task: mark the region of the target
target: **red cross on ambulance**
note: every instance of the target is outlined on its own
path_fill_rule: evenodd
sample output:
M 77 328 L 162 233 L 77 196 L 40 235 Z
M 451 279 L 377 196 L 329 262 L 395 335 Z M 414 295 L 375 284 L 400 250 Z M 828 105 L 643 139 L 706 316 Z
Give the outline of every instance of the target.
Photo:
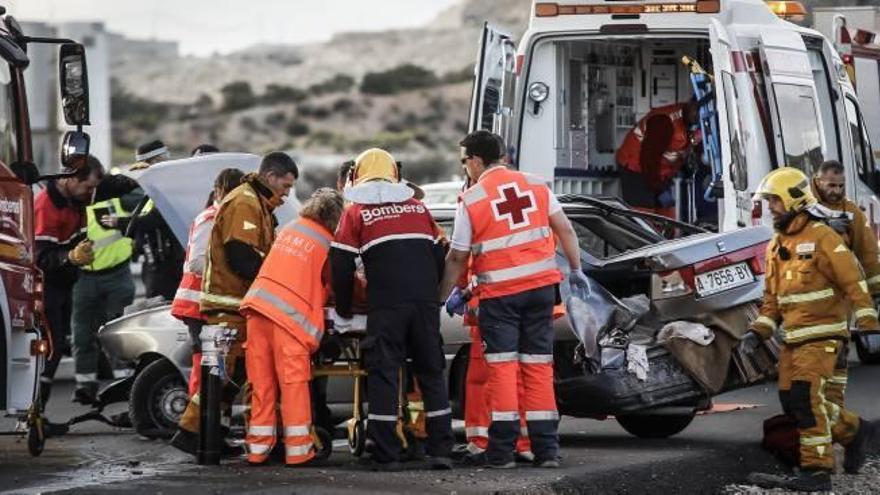
M 500 221 L 505 220 L 507 221 L 511 230 L 516 229 L 530 225 L 529 214 L 538 210 L 533 191 L 520 191 L 518 184 L 514 182 L 498 186 L 497 190 L 499 194 L 498 199 L 491 200 L 491 206 L 496 220 Z

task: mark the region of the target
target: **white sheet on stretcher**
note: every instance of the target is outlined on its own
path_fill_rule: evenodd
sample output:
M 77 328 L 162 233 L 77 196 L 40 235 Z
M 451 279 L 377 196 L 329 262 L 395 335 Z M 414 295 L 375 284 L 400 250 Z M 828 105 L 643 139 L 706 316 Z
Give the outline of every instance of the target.
M 334 322 L 333 328 L 329 332 L 342 334 L 352 332 L 365 332 L 367 327 L 367 315 L 359 314 L 355 314 L 349 321 L 341 317 L 336 313 L 335 308 L 325 308 L 325 320 Z M 340 325 L 340 323 L 344 323 L 347 325 Z

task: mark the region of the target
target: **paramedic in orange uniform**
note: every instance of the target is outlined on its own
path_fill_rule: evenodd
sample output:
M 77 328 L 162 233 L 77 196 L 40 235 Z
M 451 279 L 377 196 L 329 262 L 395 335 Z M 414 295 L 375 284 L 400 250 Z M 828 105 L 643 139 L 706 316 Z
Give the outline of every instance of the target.
M 252 464 L 261 464 L 267 460 L 277 438 L 275 409 L 280 389 L 281 409 L 286 465 L 304 464 L 315 456 L 312 435 L 312 415 L 309 382 L 311 378 L 311 354 L 317 351 L 324 331 L 324 306 L 328 297 L 329 269 L 327 258 L 333 235 L 343 211 L 343 198 L 338 192 L 325 188 L 315 192 L 303 206 L 299 218 L 283 228 L 278 235 L 256 278 L 241 305 L 241 312 L 247 317 L 248 337 L 245 362 L 252 389 L 251 418 L 247 433 L 248 461 Z
M 691 144 L 690 126 L 698 121 L 699 107 L 693 102 L 668 105 L 653 109 L 641 119 L 635 127 L 629 131 L 616 154 L 616 160 L 621 169 L 621 186 L 623 198 L 629 205 L 639 210 L 675 218 L 675 203 L 676 199 L 672 190 L 672 180 L 684 163 Z
M 485 347 L 485 358 L 488 363 L 491 413 L 487 456 L 488 466 L 496 468 L 515 468 L 514 452 L 520 424 L 517 378 L 522 378 L 524 390 L 523 405 L 536 466 L 558 467 L 557 411 L 553 386 L 553 340 L 552 319 L 553 307 L 558 298 L 556 285 L 563 279 L 556 262 L 554 236 L 559 241 L 571 269 L 571 283 L 581 286 L 588 284 L 581 268 L 577 239 L 569 221 L 543 179 L 507 169 L 499 160 L 503 153 L 497 139 L 489 132 L 480 130 L 470 134 L 461 143 L 463 154 L 462 161 L 475 185 L 464 192 L 456 214 L 452 243 L 441 288 L 441 294 L 449 294 L 471 259 L 476 280 L 474 294 L 479 300 L 478 321 Z

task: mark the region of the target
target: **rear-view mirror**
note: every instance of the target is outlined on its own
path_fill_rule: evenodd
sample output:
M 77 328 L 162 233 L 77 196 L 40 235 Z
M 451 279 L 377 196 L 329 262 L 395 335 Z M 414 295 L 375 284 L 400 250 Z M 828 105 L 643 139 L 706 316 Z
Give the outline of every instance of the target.
M 68 43 L 61 46 L 59 60 L 60 65 L 59 69 L 62 103 L 62 109 L 65 121 L 69 125 L 76 126 L 89 125 L 89 101 L 88 82 L 85 49 L 83 45 L 74 43 Z
M 80 131 L 67 131 L 64 136 L 61 149 L 61 162 L 63 166 L 71 170 L 77 171 L 83 169 L 87 164 L 90 146 L 90 138 L 88 134 Z

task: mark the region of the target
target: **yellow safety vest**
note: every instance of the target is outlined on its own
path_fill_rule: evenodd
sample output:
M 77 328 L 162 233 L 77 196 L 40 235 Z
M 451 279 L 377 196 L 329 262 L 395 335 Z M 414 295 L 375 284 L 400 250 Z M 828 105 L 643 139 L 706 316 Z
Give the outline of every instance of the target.
M 81 267 L 87 271 L 100 271 L 115 267 L 130 260 L 133 250 L 133 240 L 126 237 L 117 229 L 107 229 L 100 222 L 96 212 L 103 209 L 109 211 L 101 214 L 112 214 L 118 217 L 129 217 L 130 213 L 123 208 L 120 198 L 113 198 L 90 205 L 86 208 L 87 222 L 87 238 L 92 241 L 95 257 L 93 263 Z

